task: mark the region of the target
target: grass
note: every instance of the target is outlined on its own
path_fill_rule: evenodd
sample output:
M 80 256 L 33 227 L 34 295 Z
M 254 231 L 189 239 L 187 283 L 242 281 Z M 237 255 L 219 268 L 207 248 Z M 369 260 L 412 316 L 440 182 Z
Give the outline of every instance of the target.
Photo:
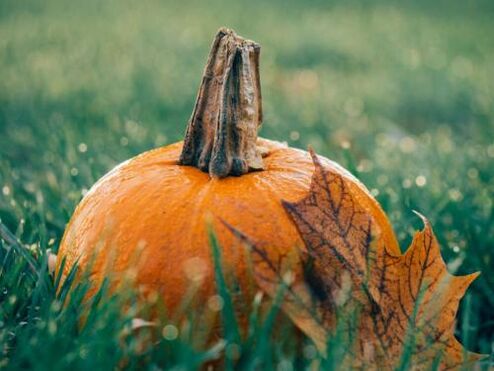
M 181 139 L 192 108 L 206 55 L 215 30 L 224 24 L 262 44 L 261 69 L 265 115 L 261 135 L 302 148 L 312 145 L 317 152 L 339 162 L 359 177 L 379 200 L 390 217 L 404 250 L 420 223 L 411 211 L 416 209 L 430 219 L 451 269 L 459 274 L 483 271 L 461 304 L 457 334 L 469 349 L 492 355 L 494 347 L 494 258 L 493 254 L 494 146 L 494 40 L 493 7 L 489 1 L 390 2 L 340 1 L 207 2 L 105 1 L 88 0 L 83 3 L 3 0 L 0 4 L 0 213 L 3 240 L 0 247 L 0 367 L 49 369 L 80 368 L 113 368 L 126 357 L 130 366 L 191 367 L 221 351 L 221 344 L 200 354 L 192 350 L 192 335 L 160 340 L 160 345 L 145 355 L 138 354 L 138 342 L 128 336 L 120 348 L 120 332 L 131 324 L 132 314 L 118 312 L 122 298 L 112 297 L 93 307 L 92 325 L 81 331 L 77 325 L 82 312 L 76 296 L 67 308 L 46 269 L 47 249 L 56 252 L 64 227 L 80 198 L 98 178 L 118 163 L 145 150 Z M 284 343 L 269 342 L 245 355 L 246 365 L 261 354 L 271 366 L 304 368 L 316 353 L 305 338 L 301 347 L 293 336 L 284 336 Z

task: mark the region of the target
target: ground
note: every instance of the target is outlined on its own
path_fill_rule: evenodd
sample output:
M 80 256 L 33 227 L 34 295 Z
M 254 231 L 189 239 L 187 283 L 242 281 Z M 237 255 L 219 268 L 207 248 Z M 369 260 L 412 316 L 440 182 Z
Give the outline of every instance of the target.
M 493 221 L 494 177 L 494 63 L 494 7 L 490 1 L 405 1 L 400 6 L 390 1 L 260 1 L 221 2 L 126 1 L 45 2 L 4 0 L 0 4 L 0 213 L 3 240 L 9 232 L 29 248 L 20 255 L 11 251 L 12 242 L 3 242 L 0 252 L 0 367 L 113 367 L 123 356 L 112 352 L 119 324 L 112 309 L 96 311 L 94 322 L 113 324 L 81 333 L 76 332 L 77 317 L 60 308 L 45 262 L 47 248 L 56 253 L 65 226 L 79 200 L 95 181 L 116 164 L 143 151 L 181 139 L 191 112 L 210 43 L 218 27 L 227 26 L 261 44 L 261 74 L 265 117 L 261 135 L 302 149 L 310 145 L 319 153 L 341 163 L 365 183 L 389 215 L 404 251 L 421 222 L 411 210 L 416 210 L 430 218 L 451 271 L 460 274 L 482 271 L 461 304 L 457 334 L 468 349 L 490 354 L 494 346 L 494 225 Z M 276 363 L 293 365 L 297 358 L 287 349 L 266 346 Z M 166 348 L 180 362 L 188 360 L 189 344 L 185 341 Z M 99 361 L 88 361 L 87 353 L 100 352 Z M 149 356 L 159 364 L 158 354 Z

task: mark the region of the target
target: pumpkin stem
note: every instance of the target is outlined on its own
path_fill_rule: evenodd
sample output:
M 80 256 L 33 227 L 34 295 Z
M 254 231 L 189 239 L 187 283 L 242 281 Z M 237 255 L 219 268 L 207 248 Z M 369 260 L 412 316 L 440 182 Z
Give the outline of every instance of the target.
M 259 70 L 260 45 L 254 42 L 238 36 L 233 30 L 221 28 L 215 37 L 204 72 L 192 115 L 188 125 L 179 164 L 194 166 L 216 178 L 223 178 L 230 175 L 239 176 L 253 170 L 263 170 L 262 156 L 256 145 L 258 129 L 262 121 L 262 107 Z

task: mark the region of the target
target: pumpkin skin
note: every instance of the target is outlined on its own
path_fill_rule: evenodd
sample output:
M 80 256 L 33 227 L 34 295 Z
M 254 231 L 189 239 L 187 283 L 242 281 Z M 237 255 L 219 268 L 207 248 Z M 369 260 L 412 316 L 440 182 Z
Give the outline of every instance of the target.
M 123 280 L 127 272 L 132 271 L 137 286 L 145 292 L 156 292 L 163 300 L 169 313 L 173 313 L 178 307 L 194 280 L 193 274 L 199 272 L 202 276 L 201 284 L 195 298 L 201 303 L 216 292 L 210 245 L 208 239 L 208 223 L 212 225 L 222 251 L 224 269 L 236 278 L 246 303 L 250 303 L 257 290 L 252 284 L 244 247 L 237 238 L 221 221 L 225 221 L 247 235 L 261 247 L 265 248 L 272 262 L 288 258 L 292 265 L 296 279 L 302 279 L 302 268 L 298 262 L 298 249 L 304 246 L 296 227 L 283 208 L 281 200 L 293 202 L 307 196 L 314 165 L 308 153 L 273 141 L 258 139 L 257 144 L 265 149 L 264 170 L 249 173 L 242 176 L 213 179 L 195 167 L 179 165 L 177 162 L 183 146 L 181 142 L 146 152 L 119 165 L 98 181 L 85 196 L 77 208 L 66 229 L 59 252 L 59 268 L 62 258 L 66 259 L 64 276 L 77 261 L 80 271 L 91 269 L 91 279 L 97 284 L 110 273 L 115 274 L 116 282 Z M 342 167 L 326 158 L 320 158 L 325 167 L 343 176 L 354 194 L 383 228 L 390 229 L 389 224 L 381 208 L 364 186 Z M 399 251 L 394 236 L 389 234 L 387 244 L 391 250 Z

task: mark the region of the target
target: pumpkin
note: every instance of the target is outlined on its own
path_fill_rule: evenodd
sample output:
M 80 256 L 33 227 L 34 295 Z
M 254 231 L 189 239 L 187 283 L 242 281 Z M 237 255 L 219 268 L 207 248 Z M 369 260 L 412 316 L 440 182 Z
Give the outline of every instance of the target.
M 303 270 L 298 255 L 304 243 L 295 224 L 282 205 L 282 201 L 295 202 L 308 195 L 314 164 L 308 152 L 289 147 L 285 144 L 256 137 L 262 118 L 262 109 L 259 70 L 260 47 L 257 43 L 244 39 L 227 29 L 220 29 L 214 40 L 184 141 L 146 152 L 117 166 L 97 182 L 78 205 L 65 231 L 58 255 L 58 269 L 65 258 L 64 275 L 77 263 L 81 271 L 90 270 L 90 279 L 97 285 L 111 272 L 120 278 L 131 270 L 136 285 L 145 293 L 158 293 L 170 314 L 176 311 L 194 282 L 200 281 L 196 294 L 197 302 L 202 303 L 216 293 L 214 274 L 208 228 L 213 229 L 220 246 L 224 268 L 234 277 L 242 294 L 234 297 L 248 304 L 259 289 L 250 277 L 249 260 L 242 242 L 228 226 L 234 226 L 265 250 L 271 261 L 279 261 L 282 256 L 292 262 L 294 279 L 303 280 Z M 324 168 L 340 175 L 353 195 L 383 228 L 389 230 L 389 222 L 378 204 L 363 185 L 341 166 L 320 156 Z M 385 236 L 388 248 L 398 254 L 399 250 L 394 234 Z

